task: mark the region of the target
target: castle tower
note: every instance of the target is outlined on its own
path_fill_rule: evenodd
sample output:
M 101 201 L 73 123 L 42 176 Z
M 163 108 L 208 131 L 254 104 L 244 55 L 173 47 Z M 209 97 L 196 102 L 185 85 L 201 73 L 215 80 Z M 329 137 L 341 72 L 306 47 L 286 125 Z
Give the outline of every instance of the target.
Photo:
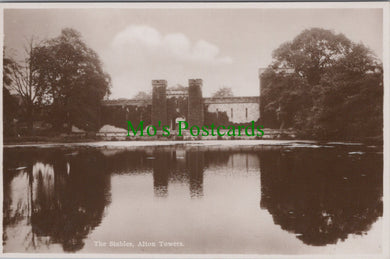
M 152 113 L 151 117 L 152 125 L 156 126 L 158 129 L 159 123 L 157 122 L 161 121 L 161 126 L 168 125 L 167 122 L 167 102 L 166 95 L 167 81 L 165 80 L 152 80 L 152 85 L 153 89 L 152 96 Z
M 202 127 L 204 122 L 204 108 L 203 104 L 202 87 L 203 83 L 202 79 L 189 79 L 188 102 L 188 120 L 189 126 L 198 125 L 196 126 Z

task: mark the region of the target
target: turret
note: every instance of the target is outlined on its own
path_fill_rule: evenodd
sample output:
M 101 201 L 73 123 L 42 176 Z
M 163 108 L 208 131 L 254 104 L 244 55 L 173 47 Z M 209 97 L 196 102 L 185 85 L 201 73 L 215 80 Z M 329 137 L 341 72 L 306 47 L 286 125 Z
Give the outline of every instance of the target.
M 158 122 L 161 121 L 161 126 L 168 125 L 167 122 L 167 102 L 166 95 L 167 81 L 165 80 L 152 80 L 152 85 L 153 89 L 152 96 L 152 114 L 151 118 L 152 124 L 158 128 L 159 124 Z
M 204 122 L 204 109 L 203 104 L 202 87 L 203 83 L 202 79 L 189 79 L 189 87 L 188 108 L 188 122 L 190 127 L 194 125 L 196 125 L 200 127 L 202 127 Z

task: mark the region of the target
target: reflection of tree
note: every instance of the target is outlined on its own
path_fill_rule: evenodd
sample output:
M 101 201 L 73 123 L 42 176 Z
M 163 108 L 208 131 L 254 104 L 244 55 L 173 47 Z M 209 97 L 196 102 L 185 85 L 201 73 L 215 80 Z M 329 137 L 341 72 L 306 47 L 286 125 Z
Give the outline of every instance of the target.
M 26 248 L 41 245 L 35 237 L 50 237 L 50 243 L 60 243 L 65 251 L 74 252 L 81 249 L 84 245 L 83 239 L 101 222 L 105 206 L 109 203 L 109 190 L 110 186 L 109 175 L 105 173 L 105 167 L 100 153 L 82 152 L 75 156 L 65 156 L 60 153 L 54 153 L 38 160 L 37 155 L 26 156 L 26 159 L 46 161 L 36 163 L 17 175 L 20 184 L 25 184 L 27 193 L 19 190 L 9 191 L 4 203 L 5 207 L 4 226 L 8 226 L 17 223 L 16 216 L 23 215 L 31 226 L 31 240 L 26 244 Z M 25 198 L 17 197 L 18 193 L 22 193 L 27 199 L 26 203 L 22 200 Z M 19 207 L 14 204 L 25 204 L 24 208 Z M 10 178 L 10 184 L 16 178 Z M 27 177 L 24 183 L 20 180 Z
M 368 154 L 364 157 L 354 159 L 325 151 L 309 152 L 297 152 L 281 153 L 271 151 L 260 153 L 261 179 L 261 208 L 267 209 L 272 215 L 275 223 L 281 226 L 285 230 L 295 233 L 300 240 L 307 244 L 318 246 L 335 243 L 339 240 L 345 240 L 349 234 L 364 234 L 382 214 L 382 163 L 381 158 Z
M 136 151 L 114 150 L 109 149 L 107 150 L 103 150 L 101 151 L 104 156 L 105 157 L 101 157 L 105 160 L 105 165 L 108 172 L 116 174 L 127 174 L 141 171 L 145 170 L 150 169 L 153 160 L 149 160 L 148 155 L 144 152 Z
M 12 247 L 11 240 L 15 241 L 27 250 L 36 250 L 54 243 L 62 245 L 64 251 L 73 252 L 81 250 L 84 245 L 84 240 L 87 236 L 102 220 L 104 209 L 109 203 L 110 174 L 133 174 L 144 173 L 148 174 L 153 171 L 154 191 L 156 196 L 168 196 L 168 183 L 177 182 L 188 185 L 191 197 L 203 197 L 203 175 L 205 163 L 204 151 L 179 149 L 155 149 L 140 151 L 88 150 L 74 151 L 76 150 L 44 149 L 7 150 L 5 154 L 4 167 L 7 173 L 3 174 L 4 180 L 4 241 L 8 240 L 6 250 L 17 250 L 21 247 Z M 19 238 L 14 236 L 12 231 L 28 228 L 28 233 L 22 232 Z
M 44 235 L 48 235 L 52 237 L 54 241 L 62 244 L 65 251 L 76 251 L 82 248 L 84 244 L 83 240 L 92 229 L 100 224 L 104 209 L 108 202 L 109 182 L 109 176 L 105 174 L 102 160 L 97 155 L 85 154 L 81 154 L 71 159 L 71 168 L 68 176 L 66 169 L 66 164 L 60 165 L 61 161 L 57 161 L 55 195 L 57 199 L 55 203 L 44 203 L 45 199 L 39 197 L 37 200 L 41 208 L 36 212 L 34 211 L 32 218 L 32 225 L 36 232 Z M 63 171 L 58 169 L 63 167 Z

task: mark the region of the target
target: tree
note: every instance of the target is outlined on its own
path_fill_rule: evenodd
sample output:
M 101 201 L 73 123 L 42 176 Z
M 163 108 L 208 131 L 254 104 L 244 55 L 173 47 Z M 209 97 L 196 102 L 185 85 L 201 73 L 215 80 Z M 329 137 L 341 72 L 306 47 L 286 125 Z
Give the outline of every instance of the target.
M 189 88 L 180 84 L 176 84 L 176 85 L 169 87 L 169 90 L 175 90 L 180 91 L 188 89 Z
M 335 34 L 331 31 L 318 28 L 306 29 L 301 33 L 291 42 L 284 43 L 272 53 L 275 60 L 274 66 L 293 68 L 295 72 L 306 79 L 310 85 L 314 85 L 318 84 L 323 73 L 336 62 L 352 51 L 353 43 L 342 34 Z
M 262 75 L 261 104 L 263 122 L 274 126 L 285 127 L 292 127 L 298 130 L 303 135 L 323 139 L 342 139 L 353 140 L 378 136 L 382 134 L 383 75 L 382 64 L 369 49 L 362 44 L 354 43 L 341 34 L 336 34 L 331 31 L 317 28 L 305 30 L 290 42 L 285 43 L 273 52 L 274 61 Z
M 80 33 L 73 29 L 67 28 L 62 30 L 61 34 L 57 37 L 46 41 L 40 46 L 35 49 L 33 62 L 39 74 L 38 79 L 39 84 L 45 86 L 46 91 L 41 97 L 41 101 L 50 109 L 49 118 L 55 129 L 60 130 L 66 125 L 67 131 L 71 130 L 71 126 L 73 125 L 86 130 L 96 130 L 100 125 L 100 115 L 101 101 L 110 91 L 111 80 L 109 75 L 103 71 L 102 64 L 96 52 L 89 48 L 83 40 Z
M 11 76 L 12 72 L 12 63 L 13 63 L 12 59 L 6 57 L 3 50 L 3 126 L 4 136 L 12 135 L 13 131 L 14 131 L 13 126 L 13 121 L 15 117 L 16 119 L 17 113 L 17 103 L 14 97 L 13 97 L 8 89 L 12 82 Z
M 141 100 L 151 100 L 152 98 L 152 96 L 150 92 L 149 93 L 142 91 L 138 92 L 134 97 L 134 99 Z
M 227 87 L 222 87 L 216 91 L 213 95 L 212 97 L 215 98 L 228 97 L 232 97 L 234 96 L 231 88 Z
M 261 81 L 262 79 L 261 96 L 260 94 L 261 118 L 262 122 L 268 127 L 277 128 L 282 128 L 280 129 L 291 127 L 294 125 L 294 119 L 300 111 L 302 114 L 310 105 L 311 99 L 307 91 L 308 87 L 306 81 L 296 74 L 294 73 L 287 73 L 284 71 L 280 72 L 276 70 L 269 68 L 262 75 Z
M 5 47 L 3 50 L 3 87 L 10 87 L 10 86 L 12 82 L 11 75 L 12 77 L 12 66 L 14 61 L 9 57 L 6 56 L 5 51 Z
M 39 85 L 37 81 L 37 71 L 32 61 L 35 49 L 38 45 L 32 36 L 28 41 L 25 47 L 25 57 L 22 62 L 18 62 L 10 57 L 5 57 L 3 60 L 3 79 L 4 85 L 19 95 L 22 101 L 21 103 L 22 113 L 22 119 L 27 122 L 27 127 L 30 133 L 32 132 L 34 119 L 35 119 L 35 111 L 43 91 L 43 86 Z

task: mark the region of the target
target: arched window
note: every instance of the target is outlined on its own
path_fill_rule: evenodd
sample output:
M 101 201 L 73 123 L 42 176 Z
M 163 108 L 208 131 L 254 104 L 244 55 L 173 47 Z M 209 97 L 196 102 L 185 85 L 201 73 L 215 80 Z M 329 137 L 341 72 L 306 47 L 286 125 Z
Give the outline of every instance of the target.
M 247 120 L 248 118 L 248 108 L 245 108 L 246 118 Z
M 233 108 L 231 108 L 231 118 L 233 118 Z

